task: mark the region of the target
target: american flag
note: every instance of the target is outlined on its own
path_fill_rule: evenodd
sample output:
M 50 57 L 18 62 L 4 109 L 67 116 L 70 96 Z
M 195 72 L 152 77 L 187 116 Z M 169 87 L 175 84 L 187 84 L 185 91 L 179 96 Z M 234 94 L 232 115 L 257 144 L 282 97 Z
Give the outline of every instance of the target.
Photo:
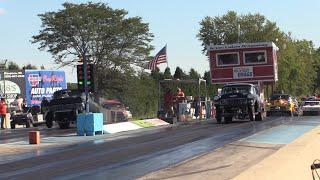
M 168 46 L 164 46 L 156 55 L 148 64 L 148 69 L 153 70 L 155 70 L 158 64 L 165 63 L 167 62 L 167 58 L 166 47 Z

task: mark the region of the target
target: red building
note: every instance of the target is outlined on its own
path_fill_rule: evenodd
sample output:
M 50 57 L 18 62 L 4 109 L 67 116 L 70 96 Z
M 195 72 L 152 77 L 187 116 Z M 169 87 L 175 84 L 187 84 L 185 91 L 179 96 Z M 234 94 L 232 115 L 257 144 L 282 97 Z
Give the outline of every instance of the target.
M 260 42 L 258 43 L 244 43 L 238 44 L 216 45 L 208 46 L 208 50 L 210 61 L 210 69 L 212 81 L 213 84 L 222 84 L 231 83 L 246 82 L 251 83 L 272 82 L 276 82 L 278 79 L 277 58 L 277 54 L 278 48 L 273 42 Z

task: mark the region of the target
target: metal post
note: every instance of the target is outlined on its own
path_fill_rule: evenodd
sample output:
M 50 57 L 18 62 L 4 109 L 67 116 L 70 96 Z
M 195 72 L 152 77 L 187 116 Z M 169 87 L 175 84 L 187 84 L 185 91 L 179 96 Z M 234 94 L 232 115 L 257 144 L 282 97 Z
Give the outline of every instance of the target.
M 158 110 L 157 114 L 160 110 L 161 104 L 160 100 L 161 102 L 160 96 L 161 98 L 160 92 L 161 94 L 161 83 L 162 82 L 158 81 Z
M 5 101 L 7 101 L 6 92 L 5 88 L 6 90 L 5 86 L 6 88 L 5 83 L 5 69 L 7 61 L 7 59 L 5 59 L 3 64 L 1 64 L 1 68 L 2 74 L 3 78 L 2 76 L 3 80 L 3 95 L 5 99 Z
M 238 36 L 238 40 L 237 38 L 238 43 L 240 43 L 240 38 L 241 30 L 239 22 L 238 25 L 238 34 L 237 32 Z
M 84 77 L 84 85 L 86 98 L 85 107 L 86 113 L 89 113 L 89 103 L 88 105 L 89 98 L 89 94 L 87 82 L 87 56 L 85 55 L 81 56 L 83 57 L 83 61 Z

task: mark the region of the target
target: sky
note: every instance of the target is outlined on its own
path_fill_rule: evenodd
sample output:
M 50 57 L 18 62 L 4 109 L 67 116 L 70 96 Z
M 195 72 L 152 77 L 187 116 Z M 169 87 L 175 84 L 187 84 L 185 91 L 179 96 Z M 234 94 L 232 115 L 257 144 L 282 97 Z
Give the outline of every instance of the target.
M 136 16 L 140 16 L 145 23 L 149 23 L 150 32 L 154 33 L 154 38 L 151 43 L 155 48 L 151 55 L 155 55 L 163 46 L 167 44 L 168 64 L 173 74 L 176 67 L 179 66 L 187 73 L 192 67 L 201 74 L 209 70 L 209 64 L 207 58 L 202 52 L 201 42 L 196 37 L 200 27 L 199 22 L 206 16 L 220 16 L 231 10 L 240 14 L 259 13 L 265 16 L 270 20 L 277 23 L 281 30 L 287 32 L 291 32 L 294 38 L 312 40 L 317 48 L 320 46 L 320 25 L 319 20 L 320 0 L 314 0 L 303 1 L 299 0 L 261 0 L 257 1 L 249 0 L 185 0 L 112 0 L 96 1 L 92 0 L 92 2 L 102 2 L 106 3 L 113 8 L 119 8 L 127 10 L 129 17 Z M 38 44 L 31 44 L 30 40 L 33 35 L 37 35 L 41 27 L 41 23 L 40 18 L 36 15 L 51 11 L 57 11 L 62 8 L 62 4 L 67 1 L 61 0 L 0 0 L 0 60 L 7 59 L 15 62 L 22 66 L 29 63 L 39 66 L 43 65 L 48 69 L 56 69 L 57 65 L 53 64 L 53 59 L 49 53 L 38 50 Z M 65 68 L 68 82 L 76 82 L 76 69 L 70 68 Z M 89 1 L 75 0 L 70 0 L 66 2 L 79 3 L 84 3 Z M 167 65 L 164 64 L 159 66 L 162 72 Z

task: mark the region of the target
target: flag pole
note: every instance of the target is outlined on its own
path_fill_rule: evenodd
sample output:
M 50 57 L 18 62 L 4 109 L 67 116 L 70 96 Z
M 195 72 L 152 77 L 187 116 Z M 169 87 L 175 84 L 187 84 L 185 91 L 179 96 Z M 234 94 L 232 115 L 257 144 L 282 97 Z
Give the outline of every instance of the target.
M 167 43 L 166 45 L 166 57 L 167 61 L 166 59 L 167 68 L 169 68 L 168 63 L 168 57 L 167 53 L 168 55 L 167 50 Z

